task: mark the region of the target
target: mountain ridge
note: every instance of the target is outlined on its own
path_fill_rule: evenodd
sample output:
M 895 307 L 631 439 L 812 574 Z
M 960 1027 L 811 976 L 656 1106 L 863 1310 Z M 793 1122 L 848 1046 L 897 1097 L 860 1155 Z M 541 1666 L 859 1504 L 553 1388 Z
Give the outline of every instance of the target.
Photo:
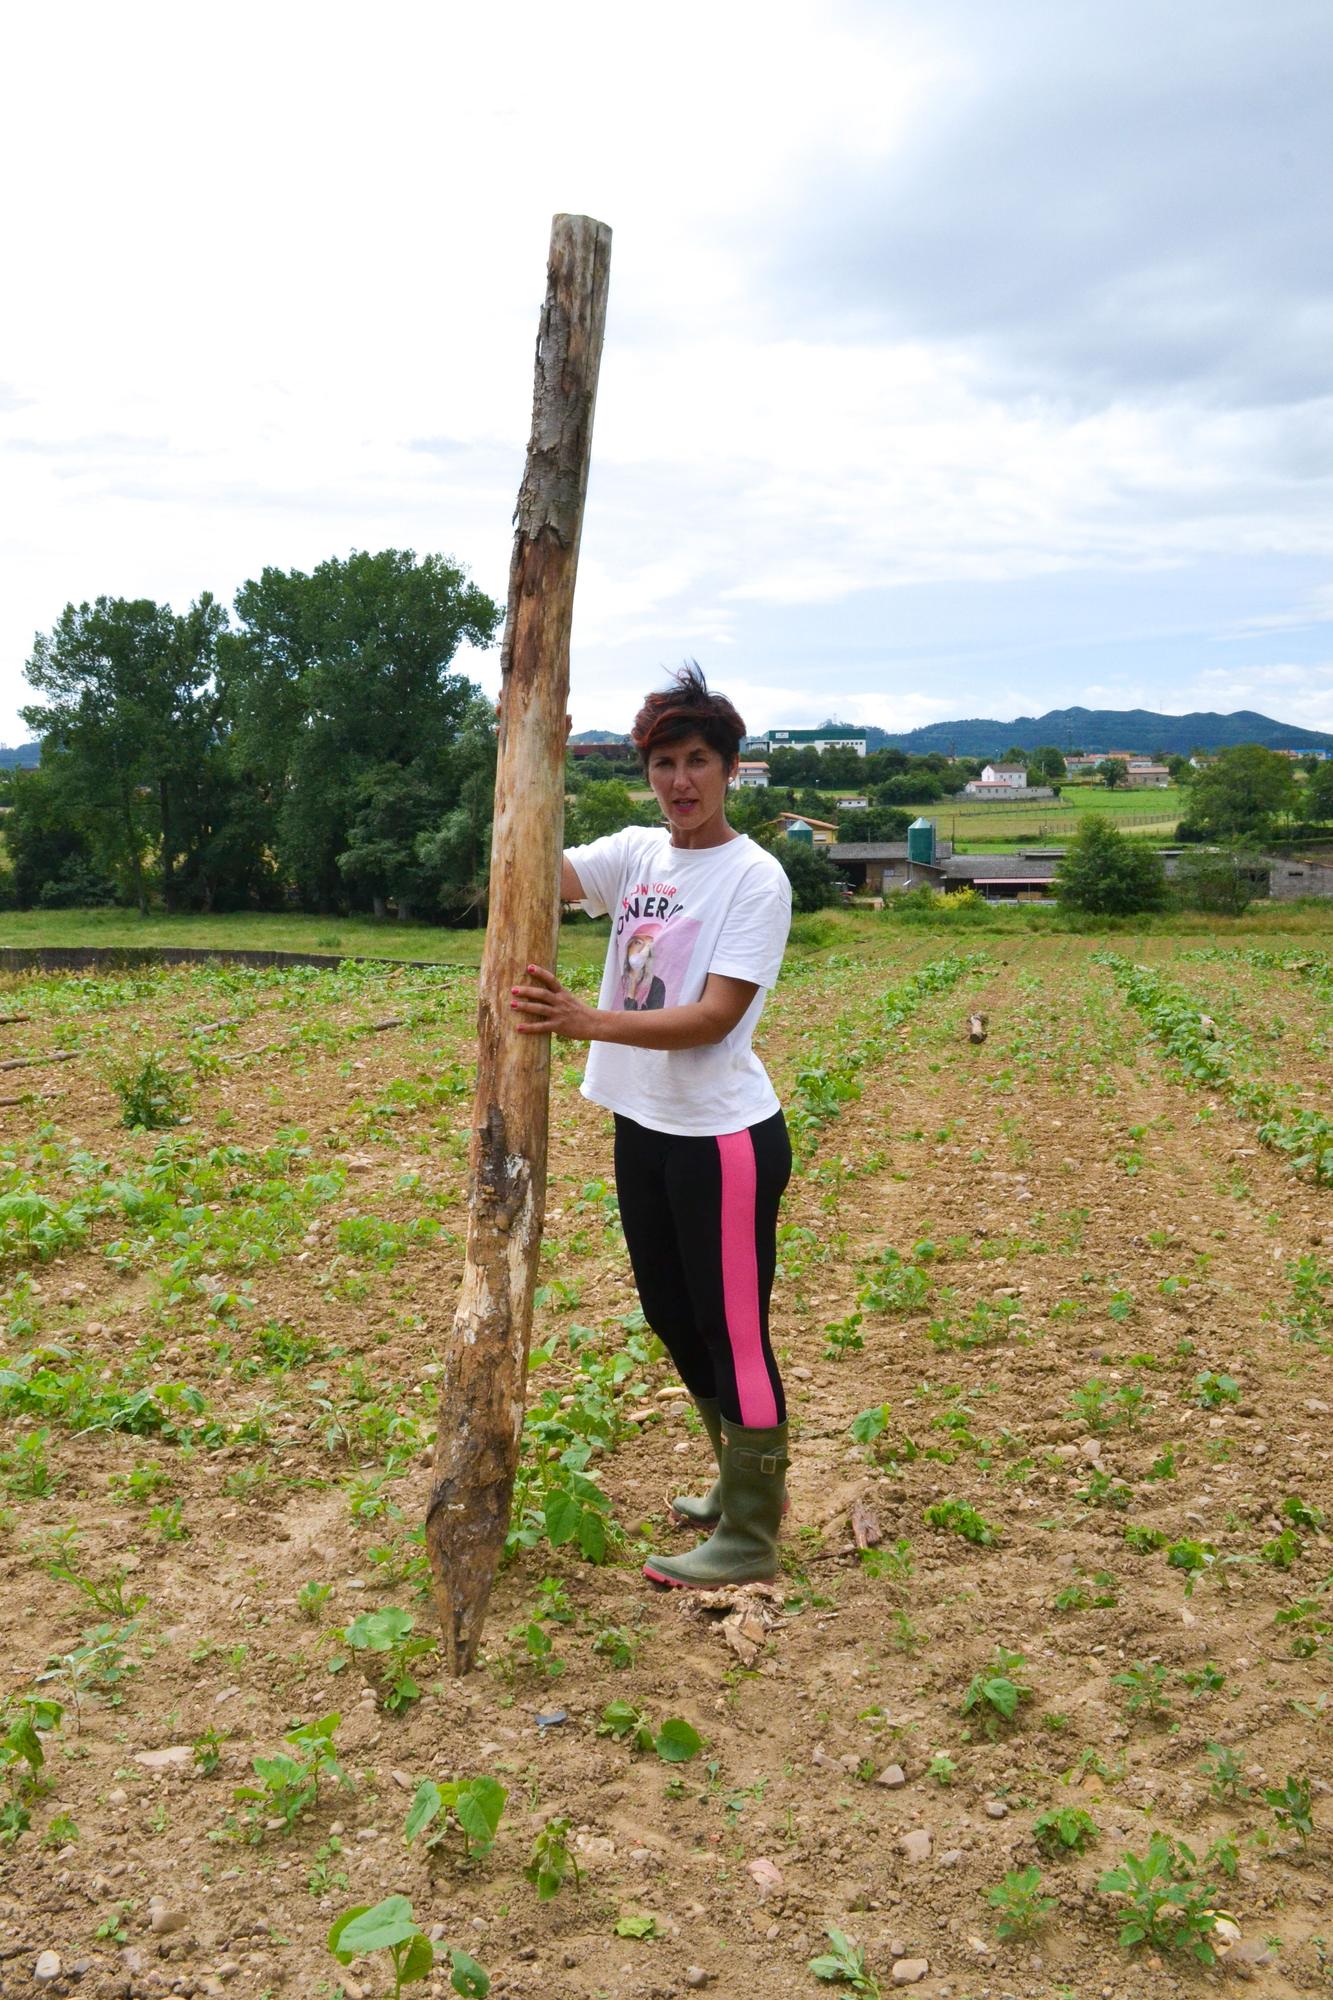
M 1096 711 L 1076 706 L 1006 721 L 990 718 L 968 718 L 928 724 L 905 732 L 886 731 L 878 726 L 831 721 L 820 726 L 865 736 L 868 750 L 893 747 L 915 754 L 937 752 L 972 757 L 994 757 L 1012 747 L 1028 750 L 1052 744 L 1064 751 L 1186 754 L 1254 743 L 1273 749 L 1333 749 L 1333 734 L 1281 722 L 1253 711 L 1216 712 L 1197 711 L 1177 716 L 1141 709 Z

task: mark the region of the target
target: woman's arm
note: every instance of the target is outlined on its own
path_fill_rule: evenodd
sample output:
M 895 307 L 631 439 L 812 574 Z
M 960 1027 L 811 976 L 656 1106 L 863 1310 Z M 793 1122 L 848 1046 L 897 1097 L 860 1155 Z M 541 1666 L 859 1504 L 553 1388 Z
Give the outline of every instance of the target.
M 567 855 L 562 857 L 561 888 L 561 900 L 566 903 L 583 901 L 585 894 L 585 890 Z
M 606 1042 L 659 1050 L 677 1050 L 718 1044 L 736 1027 L 759 989 L 755 983 L 709 973 L 701 999 L 684 1005 L 644 1012 L 603 1010 L 589 1006 L 562 986 L 555 974 L 540 967 L 528 966 L 526 983 L 511 988 L 511 1006 L 519 1017 L 514 1023 L 520 1033 L 550 1033 L 569 1039 Z

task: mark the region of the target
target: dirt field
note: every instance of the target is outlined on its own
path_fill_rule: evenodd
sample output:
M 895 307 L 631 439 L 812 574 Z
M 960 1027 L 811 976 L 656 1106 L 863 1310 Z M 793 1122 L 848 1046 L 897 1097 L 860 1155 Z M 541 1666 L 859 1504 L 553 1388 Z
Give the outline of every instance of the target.
M 474 974 L 467 970 L 213 971 L 4 981 L 0 1058 L 72 1056 L 1 1074 L 0 1260 L 0 1636 L 0 1994 L 377 1996 L 394 1990 L 387 1952 L 340 1969 L 324 1940 L 343 1911 L 401 1895 L 446 1953 L 418 1992 L 482 1991 L 448 1947 L 484 1966 L 496 1999 L 661 2000 L 697 1989 L 758 2000 L 841 1991 L 1117 2000 L 1234 1986 L 1269 1995 L 1333 1992 L 1333 1541 L 1332 981 L 1325 939 L 1124 937 L 936 936 L 812 919 L 800 925 L 762 1040 L 798 1145 L 773 1316 L 793 1414 L 792 1502 L 780 1582 L 712 1608 L 641 1582 L 642 1553 L 679 1544 L 664 1498 L 709 1478 L 700 1430 L 635 1310 L 609 1176 L 608 1120 L 577 1095 L 578 1052 L 556 1050 L 549 1213 L 514 1550 L 493 1595 L 486 1664 L 455 1684 L 433 1655 L 421 1531 L 439 1359 L 461 1266 Z M 418 1787 L 482 1778 L 508 1791 L 493 1846 L 468 1805 L 404 1839 Z M 1138 1895 L 1148 1941 L 1120 1943 L 1137 1905 L 1101 1881 L 1130 1855 L 1146 1870 L 1155 1833 L 1158 1874 Z M 525 1874 L 538 1836 L 564 1820 L 569 1869 L 546 1901 Z M 336 1712 L 335 1760 L 301 1807 L 319 1747 L 284 1738 Z M 865 1955 L 839 1987 L 818 1978 L 832 1926 Z M 188 1123 L 129 1131 L 112 1075 L 143 1109 Z

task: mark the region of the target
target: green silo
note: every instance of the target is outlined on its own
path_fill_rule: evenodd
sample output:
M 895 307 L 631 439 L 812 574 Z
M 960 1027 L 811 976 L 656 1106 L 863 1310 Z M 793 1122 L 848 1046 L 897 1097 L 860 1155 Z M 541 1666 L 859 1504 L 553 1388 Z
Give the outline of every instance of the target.
M 936 836 L 934 823 L 924 817 L 918 817 L 909 827 L 907 836 L 908 858 L 910 864 L 933 866 L 936 858 Z
M 789 823 L 786 833 L 786 838 L 790 841 L 812 847 L 814 839 L 813 831 L 809 824 L 800 818 Z

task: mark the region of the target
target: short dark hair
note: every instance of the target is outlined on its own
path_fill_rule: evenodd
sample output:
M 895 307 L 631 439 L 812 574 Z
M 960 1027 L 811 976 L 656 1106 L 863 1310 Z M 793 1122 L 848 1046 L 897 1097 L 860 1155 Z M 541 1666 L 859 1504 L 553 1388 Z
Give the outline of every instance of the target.
M 731 767 L 746 733 L 744 720 L 726 696 L 710 691 L 702 670 L 695 661 L 687 661 L 672 675 L 670 687 L 648 694 L 629 732 L 645 769 L 653 750 L 697 733 Z

